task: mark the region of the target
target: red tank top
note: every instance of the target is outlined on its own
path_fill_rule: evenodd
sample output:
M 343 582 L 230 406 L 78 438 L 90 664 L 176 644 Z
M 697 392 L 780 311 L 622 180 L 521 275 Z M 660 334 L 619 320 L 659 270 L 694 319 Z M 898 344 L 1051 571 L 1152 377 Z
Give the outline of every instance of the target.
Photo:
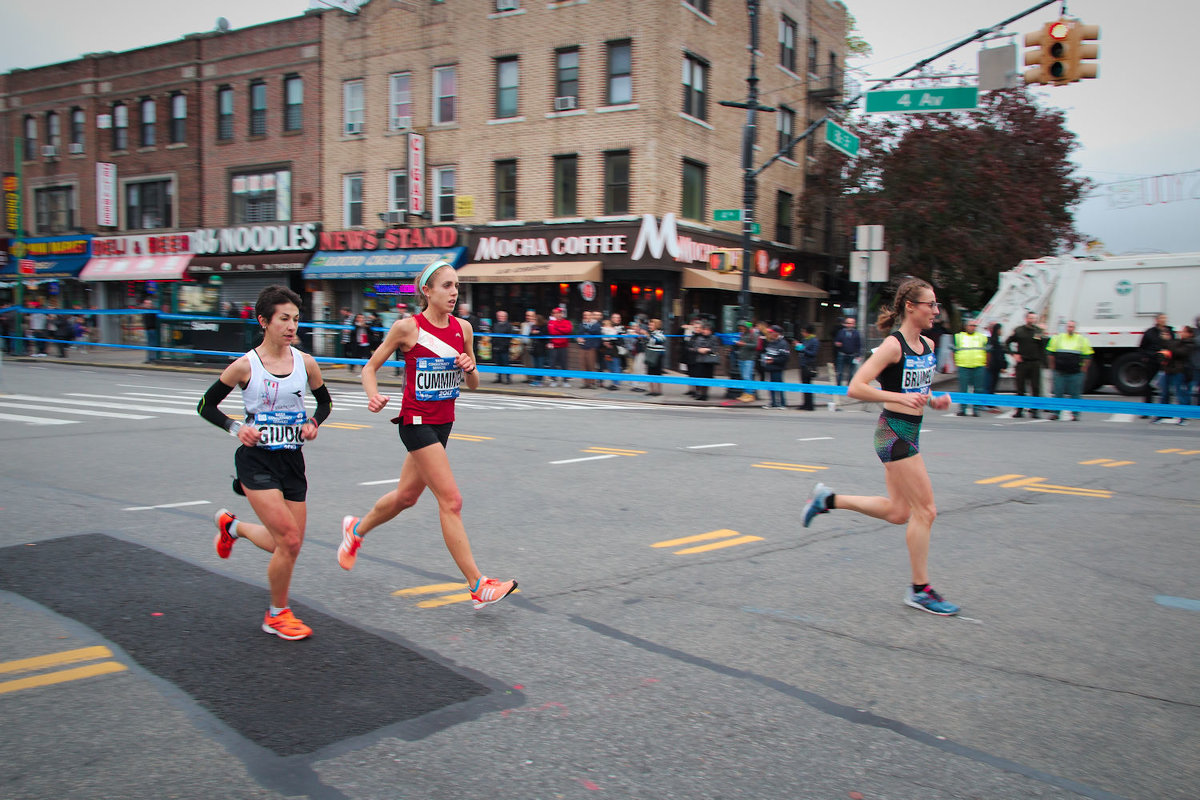
M 461 323 L 451 315 L 445 328 L 438 328 L 421 313 L 413 317 L 418 327 L 417 342 L 404 354 L 406 378 L 398 421 L 402 424 L 428 424 L 435 425 L 453 422 L 455 418 L 455 403 L 463 377 L 462 371 L 453 363 L 456 355 L 466 350 Z

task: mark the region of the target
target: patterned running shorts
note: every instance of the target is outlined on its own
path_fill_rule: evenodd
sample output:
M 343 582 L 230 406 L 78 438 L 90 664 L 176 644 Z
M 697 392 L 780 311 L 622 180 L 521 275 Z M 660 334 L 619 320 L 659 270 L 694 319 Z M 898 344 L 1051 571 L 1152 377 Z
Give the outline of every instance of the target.
M 919 451 L 919 439 L 922 416 L 899 413 L 884 409 L 879 418 L 874 437 L 874 442 L 877 455 L 884 464 L 918 455 Z

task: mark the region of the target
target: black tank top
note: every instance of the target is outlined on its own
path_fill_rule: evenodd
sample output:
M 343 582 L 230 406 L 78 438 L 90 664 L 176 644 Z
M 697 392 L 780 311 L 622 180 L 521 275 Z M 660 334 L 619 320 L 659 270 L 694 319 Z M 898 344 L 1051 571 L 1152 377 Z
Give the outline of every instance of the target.
M 900 331 L 896 331 L 889 335 L 898 339 L 902 352 L 900 360 L 885 367 L 879 374 L 878 379 L 881 389 L 885 391 L 905 393 L 929 393 L 936 367 L 936 353 L 921 336 L 922 353 L 916 353 L 909 345 Z

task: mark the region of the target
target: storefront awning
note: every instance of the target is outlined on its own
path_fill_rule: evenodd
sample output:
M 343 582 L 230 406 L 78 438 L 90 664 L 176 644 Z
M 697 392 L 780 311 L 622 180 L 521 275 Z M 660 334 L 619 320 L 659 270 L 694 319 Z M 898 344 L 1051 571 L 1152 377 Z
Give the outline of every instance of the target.
M 462 260 L 466 247 L 457 247 L 445 249 L 321 251 L 317 251 L 304 269 L 304 278 L 329 279 L 367 279 L 419 277 L 424 268 L 434 261 L 441 259 L 456 265 Z
M 128 258 L 101 257 L 89 259 L 78 278 L 84 281 L 113 281 L 117 280 L 132 281 L 164 281 L 181 280 L 188 266 L 191 256 L 187 254 L 177 255 L 143 256 Z
M 754 294 L 775 295 L 823 299 L 828 298 L 828 293 L 804 282 L 791 281 L 755 276 L 750 276 L 750 292 Z M 684 268 L 681 286 L 686 289 L 716 289 L 737 292 L 741 290 L 742 278 L 740 273 L 722 273 L 710 270 Z
M 298 271 L 304 269 L 312 252 L 299 252 L 192 256 L 188 266 L 188 273 L 194 276 L 216 274 L 220 275 L 261 272 L 290 271 Z
M 600 281 L 602 277 L 601 261 L 575 261 L 573 262 L 540 262 L 518 263 L 474 263 L 466 265 L 458 270 L 459 283 L 567 283 L 587 281 Z

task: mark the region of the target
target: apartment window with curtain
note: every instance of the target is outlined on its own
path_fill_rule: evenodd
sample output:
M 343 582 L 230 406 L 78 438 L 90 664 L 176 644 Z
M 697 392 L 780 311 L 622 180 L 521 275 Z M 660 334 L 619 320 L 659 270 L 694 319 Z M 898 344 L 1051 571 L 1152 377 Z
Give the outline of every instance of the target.
M 140 147 L 154 147 L 156 143 L 156 117 L 157 105 L 153 99 L 145 98 L 140 101 Z
M 71 186 L 41 188 L 34 191 L 35 217 L 35 233 L 46 235 L 65 234 L 73 232 L 75 228 L 75 188 Z
M 32 115 L 26 115 L 24 119 L 23 131 L 24 147 L 24 156 L 25 160 L 33 159 L 39 156 L 38 147 L 38 130 L 37 119 Z
M 785 15 L 781 15 L 779 27 L 779 39 L 780 49 L 779 64 L 795 74 L 796 68 L 796 40 L 798 28 L 796 22 Z
M 217 139 L 222 141 L 231 140 L 233 136 L 234 99 L 232 87 L 224 86 L 218 89 L 217 108 Z
M 496 77 L 495 96 L 496 100 L 495 115 L 496 119 L 510 118 L 518 116 L 519 104 L 519 60 L 515 57 L 497 58 L 495 62 L 496 67 L 495 72 Z
M 411 73 L 405 72 L 390 75 L 390 98 L 389 129 L 394 130 L 407 130 L 412 128 L 413 115 L 411 85 Z
M 125 184 L 125 230 L 149 230 L 173 227 L 173 182 L 168 178 L 146 181 L 132 182 Z
M 181 92 L 173 92 L 170 98 L 171 118 L 169 132 L 170 143 L 177 144 L 185 142 L 186 138 L 187 104 L 187 96 Z
M 578 166 L 578 155 L 572 154 L 555 156 L 553 160 L 554 185 L 553 192 L 554 216 L 559 218 L 577 216 Z
M 570 110 L 579 106 L 579 47 L 557 49 L 555 60 L 555 94 L 554 111 L 560 111 Z
M 364 103 L 364 85 L 362 80 L 354 80 L 343 83 L 343 135 L 358 135 L 364 133 L 365 108 Z
M 777 132 L 777 150 L 782 150 L 787 147 L 792 138 L 795 134 L 794 130 L 795 120 L 795 112 L 785 106 L 780 105 L 776 114 Z M 793 157 L 793 148 L 788 148 L 785 155 L 788 159 Z
M 293 132 L 302 130 L 303 112 L 303 79 L 295 74 L 284 77 L 284 107 L 283 128 L 284 132 Z
M 249 92 L 249 128 L 248 132 L 250 136 L 264 136 L 267 132 L 267 90 L 266 83 L 260 79 L 251 82 Z
M 456 121 L 457 90 L 456 83 L 456 66 L 445 66 L 433 69 L 433 124 L 440 124 L 452 123 Z
M 785 244 L 792 244 L 792 223 L 794 211 L 794 199 L 793 194 L 778 190 L 776 198 L 776 226 L 775 241 Z
M 807 72 L 811 75 L 815 76 L 818 72 L 818 55 L 819 43 L 816 38 L 810 38 L 808 43 L 807 62 Z
M 48 145 L 54 148 L 55 155 L 63 155 L 61 136 L 61 123 L 60 118 L 57 112 L 52 111 L 47 113 L 46 118 L 46 141 Z
M 607 42 L 607 84 L 606 101 L 608 105 L 617 105 L 632 103 L 632 77 L 631 44 L 629 40 Z
M 609 215 L 623 215 L 629 213 L 630 205 L 630 152 L 626 150 L 619 151 L 609 151 L 604 154 L 604 214 Z
M 348 227 L 360 227 L 363 223 L 363 176 L 360 174 L 344 175 L 343 182 L 343 226 Z
M 406 170 L 390 170 L 388 174 L 388 200 L 387 211 L 406 211 L 408 207 L 408 183 Z
M 456 170 L 452 167 L 441 167 L 433 169 L 433 189 L 434 193 L 433 212 L 433 222 L 452 222 L 455 218 L 455 184 Z
M 706 89 L 708 64 L 692 54 L 685 54 L 683 60 L 683 72 L 682 76 L 683 92 L 683 112 L 692 117 L 703 120 L 707 118 Z
M 494 161 L 495 215 L 496 220 L 512 220 L 517 218 L 517 196 L 516 192 L 517 172 L 517 162 L 513 160 Z
M 83 153 L 84 151 L 85 128 L 86 124 L 86 114 L 82 108 L 76 107 L 71 110 L 70 123 L 70 142 L 72 152 Z
M 689 159 L 684 159 L 682 174 L 682 194 L 681 215 L 685 218 L 697 221 L 704 221 L 706 200 L 705 194 L 706 182 L 706 165 Z
M 291 220 L 291 170 L 260 169 L 253 171 L 235 173 L 231 176 L 230 189 L 231 221 L 235 224 L 249 224 Z
M 112 108 L 112 146 L 115 151 L 126 151 L 129 145 L 128 134 L 129 119 L 128 114 L 128 107 L 123 103 L 116 103 Z

